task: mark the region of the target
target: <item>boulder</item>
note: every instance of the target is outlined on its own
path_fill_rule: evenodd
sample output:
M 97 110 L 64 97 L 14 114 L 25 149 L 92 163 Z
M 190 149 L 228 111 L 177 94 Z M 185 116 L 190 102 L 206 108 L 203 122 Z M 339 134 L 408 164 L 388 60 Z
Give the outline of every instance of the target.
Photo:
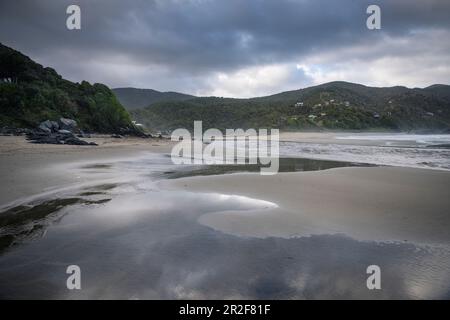
M 27 133 L 27 138 L 30 142 L 40 144 L 58 144 L 81 145 L 98 145 L 92 142 L 90 143 L 85 141 L 78 138 L 71 132 L 67 130 L 59 130 L 57 133 L 40 130 L 36 130 Z
M 51 129 L 47 128 L 48 127 L 42 126 L 40 124 L 39 129 L 42 131 L 50 134 L 52 132 Z
M 41 122 L 38 128 L 42 131 L 50 133 L 53 132 L 57 132 L 59 129 L 59 125 L 58 123 L 54 121 L 47 120 L 42 122 Z
M 77 128 L 77 122 L 74 120 L 66 118 L 60 118 L 58 122 L 59 124 L 59 129 L 64 130 L 66 130 L 72 132 L 76 130 Z

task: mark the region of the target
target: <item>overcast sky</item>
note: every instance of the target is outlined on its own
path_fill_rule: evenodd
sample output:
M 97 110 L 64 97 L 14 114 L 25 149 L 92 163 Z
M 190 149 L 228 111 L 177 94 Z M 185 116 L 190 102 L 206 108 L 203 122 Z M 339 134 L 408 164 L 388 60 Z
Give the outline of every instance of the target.
M 190 0 L 79 0 L 0 0 L 0 42 L 22 52 L 45 66 L 51 66 L 66 78 L 73 81 L 101 82 L 113 87 L 128 87 L 151 88 L 163 91 L 178 91 L 192 94 L 243 97 L 266 95 L 336 80 L 342 80 L 377 86 L 404 85 L 410 87 L 422 87 L 437 83 L 450 84 L 450 0 L 340 0 Z M 81 8 L 82 30 L 70 31 L 66 28 L 66 7 L 71 4 L 78 4 Z M 368 4 L 378 4 L 381 8 L 382 30 L 369 30 L 366 26 Z

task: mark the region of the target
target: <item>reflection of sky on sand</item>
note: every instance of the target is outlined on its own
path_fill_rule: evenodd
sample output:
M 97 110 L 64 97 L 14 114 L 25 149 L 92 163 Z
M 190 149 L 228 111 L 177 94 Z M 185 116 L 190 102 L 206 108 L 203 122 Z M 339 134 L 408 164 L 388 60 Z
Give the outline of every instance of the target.
M 77 204 L 62 209 L 60 221 L 49 226 L 42 238 L 22 243 L 0 256 L 0 298 L 134 298 L 138 299 L 181 298 L 227 299 L 234 298 L 450 298 L 450 252 L 448 248 L 422 247 L 404 243 L 381 243 L 357 241 L 342 235 L 319 235 L 284 239 L 275 237 L 260 238 L 238 237 L 216 231 L 199 223 L 199 219 L 206 214 L 225 211 L 263 212 L 277 206 L 272 203 L 246 197 L 159 190 L 150 182 L 141 180 L 102 189 L 112 199 L 107 203 L 93 205 Z M 66 267 L 71 264 L 80 265 L 82 272 L 82 291 L 70 291 L 66 289 Z M 369 291 L 366 287 L 366 267 L 371 264 L 380 265 L 382 272 L 382 291 Z M 94 170 L 108 170 L 104 167 Z
M 341 235 L 326 235 L 287 239 L 275 238 L 260 239 L 236 237 L 218 232 L 197 223 L 199 217 L 210 211 L 262 209 L 271 208 L 273 204 L 236 196 L 153 191 L 139 194 L 130 193 L 118 196 L 106 204 L 88 207 L 78 206 L 70 207 L 60 223 L 49 227 L 45 237 L 18 247 L 0 258 L 0 284 L 2 297 L 57 298 L 427 298 L 448 297 L 449 269 L 450 254 L 447 250 L 418 248 L 411 244 L 387 244 L 356 241 Z M 374 262 L 383 269 L 383 290 L 379 292 L 370 291 L 365 288 L 365 268 Z M 70 264 L 77 264 L 82 268 L 83 290 L 75 292 L 65 289 L 65 267 Z

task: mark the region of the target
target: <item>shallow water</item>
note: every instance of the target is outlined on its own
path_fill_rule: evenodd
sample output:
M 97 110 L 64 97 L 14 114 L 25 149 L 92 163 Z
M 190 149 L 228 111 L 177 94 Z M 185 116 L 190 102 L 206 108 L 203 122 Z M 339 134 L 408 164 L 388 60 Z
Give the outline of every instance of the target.
M 313 138 L 307 142 L 301 138 L 292 137 L 288 140 L 279 142 L 279 157 L 284 158 L 296 158 L 320 160 L 340 162 L 361 163 L 376 165 L 422 168 L 427 169 L 450 170 L 450 134 L 432 135 L 404 134 L 377 134 L 373 133 L 369 134 L 360 133 L 356 134 L 337 134 L 328 138 L 326 142 L 320 142 L 314 143 Z M 234 154 L 235 150 L 234 140 L 224 142 L 218 140 L 216 147 L 220 149 L 223 143 L 225 152 Z M 247 153 L 257 154 L 257 149 L 249 147 L 248 139 L 240 138 L 241 144 L 236 147 L 244 154 L 244 149 L 250 149 Z
M 201 166 L 189 166 L 182 168 L 178 168 L 177 170 L 164 172 L 162 176 L 170 179 L 186 177 L 199 176 L 217 175 L 244 172 L 254 172 L 259 173 L 263 165 L 259 164 L 241 164 L 227 165 L 223 164 L 219 165 Z M 324 170 L 342 167 L 349 167 L 374 166 L 369 164 L 354 162 L 349 162 L 325 160 L 320 160 L 301 158 L 279 158 L 279 168 L 278 172 L 289 172 L 312 171 Z
M 385 143 L 389 145 L 396 142 L 405 142 L 411 146 L 423 144 L 427 145 L 442 144 L 450 144 L 450 134 L 418 134 L 396 133 L 398 134 L 390 133 L 358 133 L 357 135 L 351 134 L 347 134 L 337 135 L 335 139 L 342 140 L 359 140 L 380 141 Z
M 277 204 L 247 197 L 218 194 L 160 190 L 155 182 L 171 175 L 166 172 L 176 172 L 180 169 L 172 165 L 169 158 L 157 155 L 149 155 L 136 161 L 83 165 L 78 167 L 80 174 L 98 178 L 98 183 L 90 186 L 73 186 L 64 191 L 33 198 L 2 213 L 1 235 L 16 235 L 13 230 L 26 232 L 11 241 L 0 254 L 0 298 L 76 299 L 81 298 L 103 299 L 107 298 L 136 299 L 187 298 L 217 299 L 228 298 L 280 299 L 285 298 L 450 298 L 450 249 L 444 246 L 422 246 L 411 243 L 387 243 L 358 241 L 343 235 L 331 235 L 327 234 L 284 239 L 275 237 L 261 238 L 239 237 L 216 231 L 199 223 L 198 219 L 205 214 L 230 210 L 256 212 L 275 208 Z M 366 267 L 372 264 L 380 265 L 382 272 L 382 291 L 371 291 L 366 288 Z M 80 266 L 82 273 L 82 290 L 67 290 L 66 285 L 66 267 L 73 264 Z M 303 168 L 325 168 L 323 161 L 321 165 L 299 166 Z M 300 162 L 296 161 L 289 162 L 293 171 Z M 19 213 L 23 219 L 6 218 Z M 228 172 L 225 168 L 209 170 Z
M 450 149 L 430 148 L 426 147 L 384 146 L 371 146 L 357 145 L 335 144 L 319 144 L 291 142 L 280 142 L 280 153 L 285 156 L 296 156 L 314 159 L 341 161 L 350 161 L 364 163 L 369 163 L 375 165 L 383 165 L 420 168 L 429 169 L 450 170 Z

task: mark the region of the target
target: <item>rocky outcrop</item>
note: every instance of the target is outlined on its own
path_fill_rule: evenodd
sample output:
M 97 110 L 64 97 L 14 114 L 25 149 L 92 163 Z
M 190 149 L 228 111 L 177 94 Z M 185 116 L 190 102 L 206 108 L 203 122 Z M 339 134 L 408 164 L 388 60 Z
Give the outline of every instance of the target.
M 64 130 L 71 131 L 69 132 L 74 132 L 77 130 L 78 126 L 76 121 L 71 119 L 64 118 L 60 118 L 58 122 L 59 126 L 59 129 Z
M 21 136 L 29 133 L 33 131 L 32 130 L 27 128 L 15 128 L 7 127 L 4 127 L 0 128 L 0 136 Z
M 27 133 L 27 140 L 33 143 L 44 144 L 57 144 L 80 145 L 98 145 L 93 142 L 88 142 L 80 139 L 74 134 L 77 130 L 77 123 L 75 120 L 63 118 L 61 118 L 57 121 L 48 120 L 41 122 L 36 130 L 29 130 Z

